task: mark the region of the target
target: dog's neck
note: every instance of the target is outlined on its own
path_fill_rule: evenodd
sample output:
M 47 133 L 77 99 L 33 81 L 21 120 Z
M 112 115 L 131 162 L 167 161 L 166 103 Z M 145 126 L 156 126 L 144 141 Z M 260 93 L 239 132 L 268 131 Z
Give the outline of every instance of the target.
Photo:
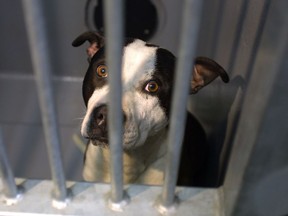
M 167 132 L 166 128 L 160 132 L 155 135 L 148 138 L 144 144 L 139 147 L 132 149 L 123 151 L 123 171 L 124 183 L 130 183 L 153 184 L 155 185 L 162 184 L 163 180 L 164 156 L 166 153 L 167 146 L 166 144 Z M 86 156 L 85 166 L 83 172 L 84 179 L 88 181 L 105 182 L 110 182 L 110 152 L 109 148 L 98 147 L 91 144 L 89 144 Z

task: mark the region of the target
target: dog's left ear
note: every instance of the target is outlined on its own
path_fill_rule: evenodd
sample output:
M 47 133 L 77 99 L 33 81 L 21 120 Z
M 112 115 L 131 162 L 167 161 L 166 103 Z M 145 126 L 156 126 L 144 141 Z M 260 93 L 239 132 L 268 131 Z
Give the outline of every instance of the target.
M 191 83 L 190 93 L 193 94 L 197 93 L 202 88 L 210 83 L 219 76 L 220 76 L 224 83 L 230 82 L 229 81 L 229 77 L 225 70 L 217 63 L 211 59 L 204 57 L 196 57 L 195 62 L 193 70 L 193 77 Z
M 87 31 L 80 35 L 72 42 L 72 46 L 76 47 L 80 46 L 87 41 L 90 43 L 89 46 L 86 51 L 88 56 L 88 62 L 90 62 L 95 53 L 104 45 L 104 39 L 103 35 L 99 32 Z

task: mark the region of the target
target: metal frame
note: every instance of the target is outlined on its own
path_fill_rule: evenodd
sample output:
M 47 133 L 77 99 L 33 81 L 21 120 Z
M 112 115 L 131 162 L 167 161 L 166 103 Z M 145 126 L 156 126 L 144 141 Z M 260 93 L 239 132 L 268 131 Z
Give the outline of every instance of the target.
M 275 90 L 280 79 L 285 79 L 281 73 L 283 71 L 287 72 L 288 34 L 288 28 L 284 28 L 288 25 L 288 16 L 284 16 L 288 3 L 287 1 L 281 1 L 273 5 L 271 1 L 272 7 L 266 3 L 263 9 L 264 13 L 269 14 L 270 18 L 269 23 L 266 19 L 265 29 L 260 31 L 266 31 L 261 40 L 262 49 L 258 50 L 259 53 L 255 59 L 253 71 L 249 84 L 246 91 L 241 114 L 233 145 L 224 186 L 223 190 L 225 194 L 224 206 L 227 215 L 287 215 L 288 210 L 287 205 L 280 205 L 276 208 L 271 207 L 278 201 L 273 201 L 282 199 L 287 200 L 287 196 L 271 194 L 264 205 L 266 199 L 260 200 L 255 199 L 259 191 L 255 192 L 259 186 L 264 183 L 268 173 L 271 180 L 265 186 L 261 192 L 270 187 L 276 190 L 277 178 L 273 179 L 274 173 L 281 173 L 281 180 L 285 181 L 284 187 L 280 190 L 287 191 L 287 175 L 282 174 L 282 169 L 287 167 L 287 155 L 280 157 L 282 151 L 287 152 L 286 140 L 284 141 L 280 134 L 284 132 L 287 140 L 286 132 L 288 120 L 284 118 L 274 126 L 270 118 L 269 125 L 265 124 L 265 120 L 269 119 L 269 112 L 279 116 L 279 113 L 273 113 L 273 104 L 271 100 L 280 93 Z M 263 139 L 272 138 L 264 135 L 262 131 L 268 131 L 273 134 L 279 132 L 279 136 L 273 137 L 273 142 L 266 144 Z M 285 100 L 287 106 L 277 107 L 277 111 L 286 111 L 288 103 Z M 262 155 L 268 155 L 272 158 L 261 161 Z M 267 163 L 270 166 L 264 167 L 264 161 L 271 160 L 271 164 Z M 272 32 L 274 36 L 272 41 L 267 31 Z M 269 55 L 264 51 L 269 50 Z M 257 208 L 257 204 L 262 206 Z
M 27 190 L 23 195 L 23 199 L 15 205 L 11 206 L 0 203 L 0 215 L 6 216 L 13 215 L 23 216 L 32 215 L 92 215 L 122 215 L 129 216 L 140 215 L 159 216 L 160 214 L 155 205 L 155 198 L 161 193 L 162 187 L 152 187 L 141 185 L 129 185 L 125 186 L 125 190 L 130 199 L 129 203 L 116 211 L 111 210 L 111 206 L 109 202 L 111 194 L 111 186 L 108 184 L 76 182 L 67 182 L 67 186 L 71 191 L 73 195 L 66 208 L 58 209 L 51 205 L 51 196 L 49 191 L 53 186 L 53 182 L 46 180 L 42 181 L 36 180 L 16 179 L 17 184 L 21 186 Z M 193 215 L 206 216 L 219 215 L 218 212 L 221 211 L 220 200 L 221 194 L 219 190 L 215 189 L 185 188 L 177 188 L 176 192 L 180 201 L 179 205 L 169 211 L 170 214 L 175 215 Z

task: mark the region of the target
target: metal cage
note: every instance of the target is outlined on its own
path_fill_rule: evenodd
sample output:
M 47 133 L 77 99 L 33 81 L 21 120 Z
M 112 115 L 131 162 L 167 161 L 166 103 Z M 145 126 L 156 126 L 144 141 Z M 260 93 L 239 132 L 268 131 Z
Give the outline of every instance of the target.
M 287 112 L 288 103 L 286 99 L 288 90 L 287 79 L 288 30 L 287 1 L 283 0 L 250 1 L 246 0 L 231 1 L 221 0 L 216 1 L 186 0 L 180 1 L 182 15 L 178 49 L 177 74 L 173 96 L 166 171 L 163 186 L 123 185 L 122 174 L 122 153 L 121 70 L 120 72 L 123 32 L 123 1 L 105 1 L 108 66 L 111 71 L 119 71 L 108 76 L 111 89 L 108 100 L 111 105 L 109 111 L 109 137 L 112 154 L 112 180 L 110 185 L 88 183 L 77 181 L 66 181 L 60 142 L 60 132 L 56 110 L 54 82 L 50 43 L 45 18 L 44 1 L 32 0 L 23 0 L 22 3 L 39 102 L 52 180 L 37 180 L 22 178 L 15 178 L 7 156 L 6 148 L 10 143 L 4 133 L 0 133 L 0 186 L 1 192 L 0 215 L 151 215 L 253 215 L 288 215 L 287 192 L 288 166 L 286 129 L 288 121 Z M 192 104 L 200 103 L 209 104 L 208 100 L 217 93 L 217 98 L 221 98 L 219 107 L 225 109 L 226 118 L 221 118 L 219 122 L 225 124 L 222 137 L 214 139 L 220 143 L 219 158 L 219 179 L 223 184 L 217 188 L 192 188 L 176 187 L 176 183 L 188 96 L 188 82 L 192 65 L 191 59 L 199 52 L 205 53 L 220 60 L 225 64 L 232 81 L 225 92 L 217 82 L 206 94 L 206 101 L 197 96 L 190 107 L 201 116 L 205 115 L 205 110 Z M 213 128 L 202 117 L 202 122 L 213 137 Z M 0 80 L 5 80 L 5 75 L 0 75 Z

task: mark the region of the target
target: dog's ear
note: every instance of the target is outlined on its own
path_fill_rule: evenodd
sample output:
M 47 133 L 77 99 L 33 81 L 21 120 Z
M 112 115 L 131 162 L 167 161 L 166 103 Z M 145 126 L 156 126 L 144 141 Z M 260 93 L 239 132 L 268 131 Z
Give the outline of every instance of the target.
M 229 81 L 229 77 L 225 70 L 217 63 L 211 59 L 204 57 L 198 57 L 195 59 L 195 63 L 193 69 L 193 78 L 191 82 L 191 84 L 190 93 L 193 94 L 197 93 L 200 89 L 207 85 L 219 76 L 220 76 L 224 83 L 230 82 Z
M 89 32 L 85 32 L 77 37 L 72 43 L 72 46 L 76 47 L 80 46 L 87 41 L 90 43 L 90 44 L 86 51 L 88 56 L 88 61 L 90 62 L 95 53 L 104 45 L 104 38 L 102 34 L 98 32 L 88 31 Z

